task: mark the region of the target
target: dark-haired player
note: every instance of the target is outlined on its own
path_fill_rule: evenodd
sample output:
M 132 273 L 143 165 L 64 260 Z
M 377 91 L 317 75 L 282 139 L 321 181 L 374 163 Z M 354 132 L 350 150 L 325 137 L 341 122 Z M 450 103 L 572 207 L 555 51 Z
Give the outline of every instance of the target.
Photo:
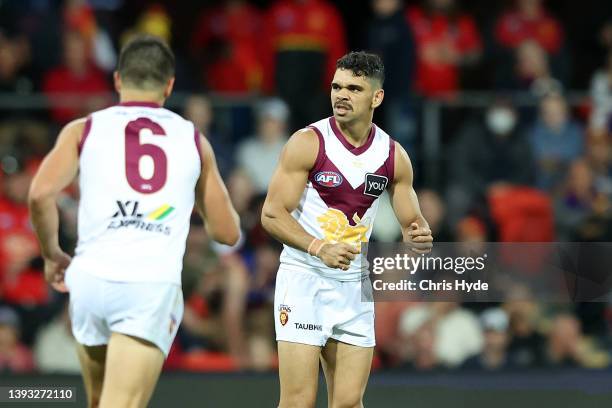
M 374 303 L 362 301 L 362 285 L 368 274 L 361 264 L 360 244 L 368 241 L 381 194 L 387 189 L 405 240 L 418 252 L 429 252 L 433 240 L 427 223 L 421 214 L 412 182 L 413 176 L 411 164 L 406 151 L 372 122 L 373 112 L 383 101 L 384 66 L 378 56 L 362 52 L 352 52 L 339 59 L 331 87 L 332 117 L 321 120 L 295 133 L 285 146 L 279 165 L 271 182 L 262 215 L 262 223 L 265 229 L 285 245 L 276 282 L 275 306 L 281 392 L 279 408 L 313 407 L 315 403 L 320 360 L 327 380 L 329 407 L 362 407 L 362 400 L 370 370 L 374 344 Z
M 154 37 L 145 36 L 134 39 L 122 49 L 115 78 L 115 86 L 120 95 L 120 105 L 92 113 L 89 117 L 71 122 L 61 132 L 55 146 L 43 162 L 31 186 L 30 195 L 31 214 L 45 262 L 45 277 L 57 290 L 70 292 L 70 315 L 90 407 L 143 407 L 147 405 L 183 314 L 181 283 L 182 262 L 190 218 L 195 201 L 213 238 L 227 244 L 236 243 L 239 234 L 238 220 L 219 175 L 211 146 L 190 122 L 161 106 L 171 93 L 174 81 L 174 56 L 166 44 Z M 73 259 L 64 253 L 58 244 L 58 214 L 55 202 L 57 194 L 73 180 L 79 171 L 80 199 L 78 225 L 78 245 Z

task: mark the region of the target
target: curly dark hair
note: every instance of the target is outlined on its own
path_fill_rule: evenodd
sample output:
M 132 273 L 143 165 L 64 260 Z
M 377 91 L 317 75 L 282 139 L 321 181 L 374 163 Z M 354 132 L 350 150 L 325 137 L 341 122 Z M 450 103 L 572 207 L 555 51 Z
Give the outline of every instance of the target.
M 384 82 L 384 66 L 380 57 L 375 54 L 362 51 L 353 51 L 338 59 L 336 66 L 337 69 L 342 69 L 351 70 L 355 76 L 362 76 L 380 81 L 381 87 Z

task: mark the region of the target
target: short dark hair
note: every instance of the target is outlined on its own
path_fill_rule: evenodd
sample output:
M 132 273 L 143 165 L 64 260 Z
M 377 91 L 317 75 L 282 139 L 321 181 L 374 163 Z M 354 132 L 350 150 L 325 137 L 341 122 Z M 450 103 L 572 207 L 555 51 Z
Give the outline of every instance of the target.
M 373 79 L 378 80 L 382 86 L 385 78 L 383 62 L 379 56 L 375 54 L 362 51 L 353 51 L 338 59 L 336 64 L 336 68 L 339 69 L 351 70 L 355 76 L 362 76 Z
M 169 47 L 164 41 L 157 37 L 149 35 L 139 35 L 128 42 L 122 49 L 119 57 L 118 72 L 123 82 L 131 86 L 141 89 L 148 90 L 153 90 L 165 85 L 169 79 L 174 76 L 175 68 L 175 58 L 173 53 Z

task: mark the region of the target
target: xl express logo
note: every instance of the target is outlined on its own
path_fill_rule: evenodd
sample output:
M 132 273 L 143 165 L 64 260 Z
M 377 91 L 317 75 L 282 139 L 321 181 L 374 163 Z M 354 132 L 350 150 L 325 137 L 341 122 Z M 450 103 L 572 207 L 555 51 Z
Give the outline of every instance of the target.
M 162 233 L 166 235 L 170 234 L 171 230 L 169 226 L 164 225 L 162 221 L 174 211 L 174 207 L 165 204 L 146 214 L 140 213 L 139 208 L 140 204 L 139 201 L 122 201 L 116 200 L 117 210 L 112 216 L 112 220 L 106 229 L 113 229 L 130 228 L 150 232 Z
M 343 177 L 339 173 L 331 171 L 320 171 L 315 176 L 315 181 L 319 184 L 325 187 L 336 187 L 340 185 L 343 181 Z

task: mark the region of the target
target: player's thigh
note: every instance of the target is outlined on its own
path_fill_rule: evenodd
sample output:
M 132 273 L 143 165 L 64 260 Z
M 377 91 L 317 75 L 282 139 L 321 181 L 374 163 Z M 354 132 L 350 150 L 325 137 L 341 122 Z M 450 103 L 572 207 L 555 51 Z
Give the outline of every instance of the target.
M 134 337 L 118 333 L 112 333 L 108 346 L 104 384 L 100 404 L 100 408 L 123 407 L 129 408 L 146 407 L 159 377 L 164 360 L 164 354 L 158 347 L 147 341 Z
M 280 386 L 280 401 L 279 408 L 309 408 L 314 407 L 316 397 L 318 382 L 320 347 L 297 343 L 282 341 L 278 341 L 279 368 Z
M 368 381 L 373 355 L 374 347 L 362 347 L 349 344 L 330 339 L 321 352 L 321 360 L 327 383 L 328 393 L 328 399 L 330 408 L 350 408 L 362 406 L 362 398 Z
M 87 346 L 77 343 L 77 354 L 80 362 L 84 384 L 87 395 L 88 407 L 97 407 L 99 403 L 104 379 L 106 353 L 107 349 L 107 345 L 95 346 Z

